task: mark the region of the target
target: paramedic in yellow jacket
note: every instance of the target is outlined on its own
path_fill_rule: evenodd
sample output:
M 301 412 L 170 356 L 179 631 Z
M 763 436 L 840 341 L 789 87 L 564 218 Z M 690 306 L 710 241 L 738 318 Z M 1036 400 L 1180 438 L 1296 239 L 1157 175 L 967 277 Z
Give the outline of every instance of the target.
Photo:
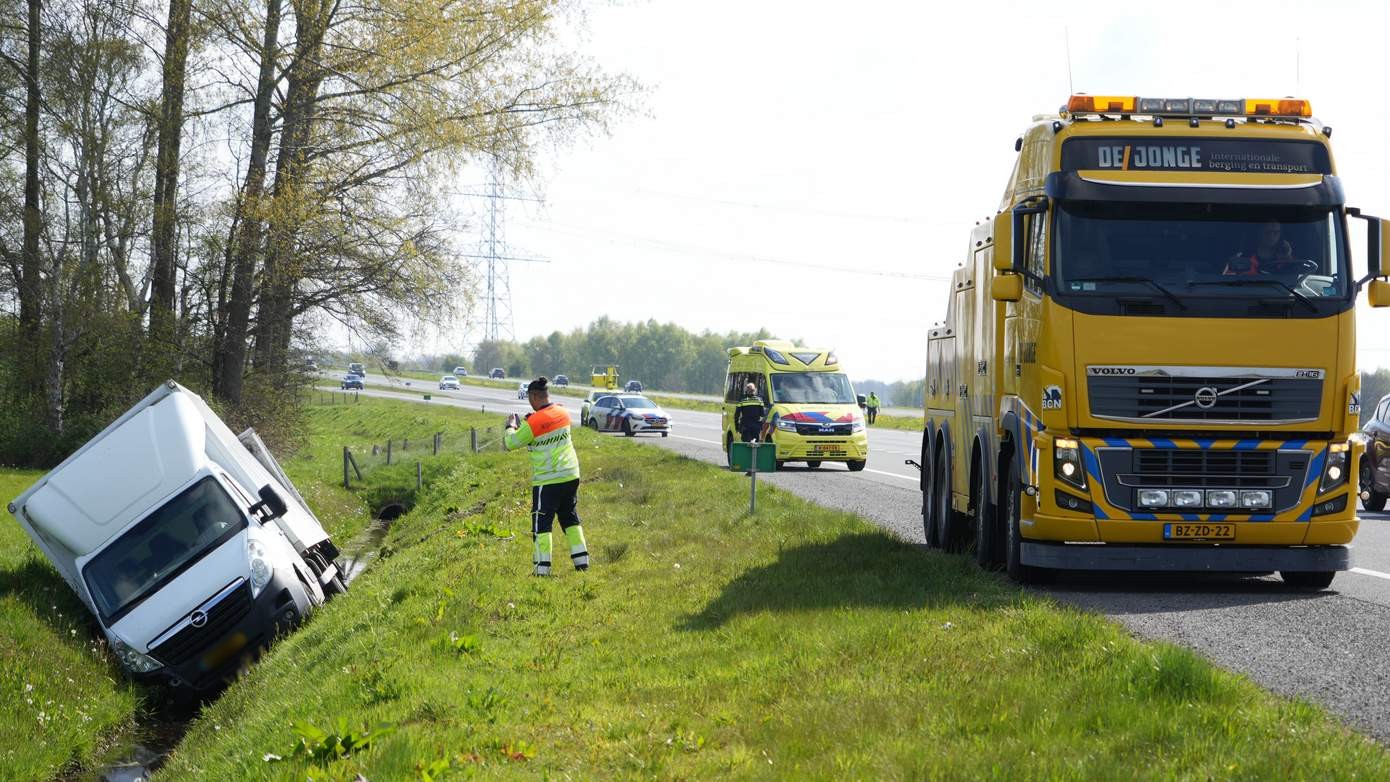
M 508 417 L 504 445 L 509 451 L 524 447 L 529 451 L 532 473 L 532 512 L 535 576 L 549 576 L 551 571 L 552 526 L 557 514 L 570 547 L 571 560 L 577 571 L 588 570 L 589 559 L 580 519 L 577 513 L 577 493 L 580 481 L 579 461 L 573 446 L 569 414 L 549 400 L 547 377 L 540 377 L 527 384 L 527 399 L 534 412 L 522 418 L 515 413 Z

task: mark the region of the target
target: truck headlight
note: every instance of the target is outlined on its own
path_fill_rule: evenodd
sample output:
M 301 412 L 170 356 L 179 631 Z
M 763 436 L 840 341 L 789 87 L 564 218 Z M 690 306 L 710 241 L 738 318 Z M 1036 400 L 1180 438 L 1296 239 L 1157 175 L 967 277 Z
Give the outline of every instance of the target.
M 147 673 L 162 667 L 162 664 L 147 655 L 136 650 L 118 639 L 114 639 L 111 646 L 112 650 L 125 668 L 133 673 Z
M 1244 490 L 1240 492 L 1240 497 L 1241 507 L 1248 510 L 1265 509 L 1269 509 L 1272 505 L 1272 491 L 1265 489 L 1261 490 Z
M 269 582 L 273 573 L 273 569 L 269 564 L 264 546 L 257 540 L 249 539 L 247 547 L 250 563 L 249 572 L 253 597 L 258 594 Z
M 1079 489 L 1086 489 L 1086 477 L 1081 455 L 1079 440 L 1062 438 L 1054 441 L 1054 473 L 1057 478 Z
M 1138 504 L 1142 507 L 1148 508 L 1163 507 L 1169 504 L 1169 493 L 1167 490 L 1147 489 L 1140 489 L 1138 493 Z
M 1180 508 L 1190 508 L 1201 507 L 1203 500 L 1203 492 L 1196 490 L 1177 490 L 1172 492 L 1171 497 L 1174 506 Z
M 1346 483 L 1348 473 L 1347 466 L 1350 447 L 1348 441 L 1329 445 L 1326 459 L 1323 468 L 1319 490 L 1319 494 L 1325 493 Z

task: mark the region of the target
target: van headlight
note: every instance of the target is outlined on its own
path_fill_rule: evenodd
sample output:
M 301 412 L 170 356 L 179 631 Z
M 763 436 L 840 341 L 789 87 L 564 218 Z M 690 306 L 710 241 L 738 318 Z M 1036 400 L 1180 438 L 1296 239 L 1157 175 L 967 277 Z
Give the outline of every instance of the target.
M 1342 485 L 1347 481 L 1347 465 L 1350 446 L 1348 442 L 1330 443 L 1322 472 L 1319 494 L 1325 493 Z
M 250 564 L 249 572 L 253 598 L 269 583 L 274 569 L 270 566 L 264 546 L 257 540 L 249 539 L 247 547 Z
M 851 427 L 851 431 L 857 433 L 865 430 L 865 422 L 861 419 L 857 418 L 853 420 Z
M 111 646 L 112 650 L 125 668 L 133 673 L 147 673 L 162 667 L 162 664 L 151 657 L 134 649 L 119 639 L 113 639 Z
M 776 422 L 776 428 L 782 431 L 792 432 L 796 432 L 796 422 L 780 418 Z

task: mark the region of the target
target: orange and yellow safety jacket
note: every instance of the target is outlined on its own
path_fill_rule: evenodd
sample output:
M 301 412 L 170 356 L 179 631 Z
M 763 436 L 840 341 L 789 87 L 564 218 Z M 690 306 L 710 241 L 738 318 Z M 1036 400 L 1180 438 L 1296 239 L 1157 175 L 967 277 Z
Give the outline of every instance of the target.
M 532 486 L 540 486 L 563 483 L 580 478 L 579 461 L 573 446 L 569 416 L 565 409 L 551 403 L 526 416 L 517 429 L 509 429 L 504 439 L 504 445 L 509 451 L 525 446 L 529 453 L 532 471 Z

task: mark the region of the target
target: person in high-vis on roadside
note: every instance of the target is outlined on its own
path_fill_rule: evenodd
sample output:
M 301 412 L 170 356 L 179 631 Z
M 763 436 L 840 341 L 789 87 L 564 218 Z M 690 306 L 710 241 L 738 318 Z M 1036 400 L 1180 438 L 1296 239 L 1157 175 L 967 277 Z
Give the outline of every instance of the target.
M 871 424 L 875 423 L 880 403 L 880 401 L 875 392 L 870 392 L 866 400 L 866 407 L 867 423 Z
M 579 460 L 573 446 L 569 415 L 564 408 L 550 402 L 547 377 L 540 377 L 527 384 L 527 399 L 534 412 L 522 418 L 515 413 L 508 417 L 504 445 L 508 451 L 526 447 L 529 453 L 532 472 L 532 518 L 534 545 L 534 574 L 547 577 L 551 574 L 552 526 L 557 515 L 569 544 L 572 563 L 578 571 L 588 570 L 589 558 L 584 535 L 577 509 L 577 496 L 580 480 Z
M 749 382 L 745 385 L 744 394 L 735 408 L 735 427 L 739 433 L 742 442 L 750 442 L 758 440 L 762 431 L 767 408 L 764 402 L 757 394 L 757 389 L 754 383 Z

